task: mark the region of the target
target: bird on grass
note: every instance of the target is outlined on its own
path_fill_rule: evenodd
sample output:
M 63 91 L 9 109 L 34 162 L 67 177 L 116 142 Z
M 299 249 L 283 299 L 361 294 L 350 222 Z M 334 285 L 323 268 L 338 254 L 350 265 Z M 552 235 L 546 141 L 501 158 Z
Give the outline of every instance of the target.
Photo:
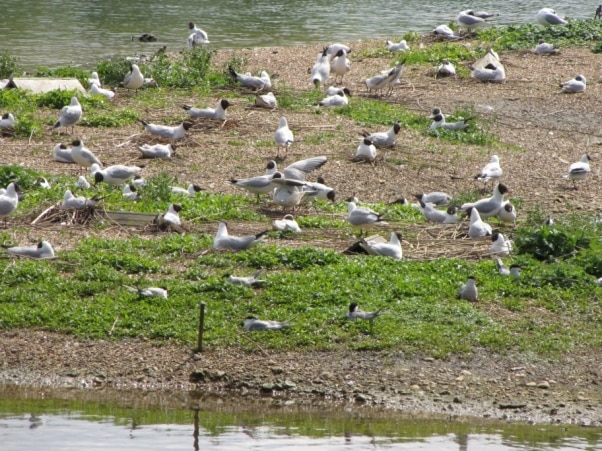
M 244 189 L 256 195 L 258 203 L 260 199 L 260 195 L 272 193 L 275 187 L 273 183 L 274 178 L 282 178 L 282 174 L 279 172 L 275 172 L 259 176 L 243 179 L 231 179 L 229 182 L 236 186 Z
M 242 87 L 250 89 L 257 91 L 267 90 L 271 88 L 271 80 L 268 73 L 266 71 L 262 71 L 259 77 L 249 74 L 245 74 L 239 73 L 231 66 L 229 66 L 229 73 Z
M 383 220 L 383 215 L 376 212 L 368 208 L 362 207 L 357 207 L 354 202 L 348 202 L 348 215 L 347 219 L 350 224 L 356 227 L 364 228 L 375 225 L 384 225 L 388 224 Z
M 184 188 L 172 186 L 170 188 L 172 192 L 172 193 L 190 196 L 194 196 L 199 192 L 203 191 L 204 189 L 198 185 L 194 184 L 189 184 L 187 188 Z
M 503 201 L 502 208 L 498 211 L 497 216 L 501 221 L 505 222 L 509 222 L 514 224 L 516 223 L 517 213 L 516 209 L 513 204 L 509 201 Z
M 373 323 L 374 319 L 375 319 L 383 314 L 382 310 L 378 310 L 373 312 L 368 312 L 360 310 L 359 306 L 356 302 L 352 302 L 349 306 L 348 311 L 346 315 L 347 319 L 354 321 L 358 319 L 369 321 L 371 329 L 373 327 Z
M 465 203 L 459 208 L 462 210 L 467 212 L 469 208 L 473 207 L 478 210 L 480 216 L 484 219 L 497 215 L 504 202 L 504 195 L 512 192 L 504 183 L 499 183 L 494 186 L 492 197 L 481 199 L 475 202 Z
M 276 330 L 280 330 L 292 327 L 289 320 L 281 322 L 277 321 L 269 320 L 260 320 L 253 316 L 248 316 L 244 322 L 244 329 L 247 331 L 257 331 Z
M 218 228 L 216 235 L 213 242 L 214 249 L 243 250 L 250 248 L 255 245 L 264 238 L 268 231 L 268 229 L 254 235 L 238 236 L 229 235 L 226 222 L 220 222 Z
M 229 101 L 225 99 L 221 99 L 215 108 L 206 108 L 202 109 L 193 107 L 187 105 L 183 105 L 183 109 L 187 111 L 190 116 L 196 118 L 203 118 L 217 120 L 226 120 L 226 112 L 227 108 L 231 105 Z
M 470 302 L 474 302 L 478 301 L 478 291 L 475 278 L 472 276 L 467 279 L 465 284 L 461 285 L 459 293 L 459 298 L 470 301 Z
M 177 227 L 181 226 L 181 220 L 179 216 L 179 212 L 184 208 L 178 204 L 170 204 L 166 212 L 161 214 L 157 218 L 157 223 L 160 229 L 164 230 L 170 227 Z
M 273 109 L 277 108 L 278 104 L 273 92 L 269 92 L 265 94 L 256 94 L 255 97 L 254 105 L 262 108 Z
M 490 225 L 484 222 L 481 218 L 477 209 L 472 207 L 467 210 L 467 214 L 469 215 L 470 221 L 468 233 L 469 238 L 478 238 L 492 235 L 492 229 Z
M 496 255 L 505 256 L 509 255 L 512 249 L 512 242 L 506 239 L 504 235 L 500 232 L 496 231 L 492 233 L 491 238 L 492 243 L 490 249 L 491 253 Z
M 405 39 L 398 42 L 400 43 L 395 43 L 389 40 L 385 40 L 385 44 L 390 52 L 394 52 L 393 53 L 402 51 L 404 52 L 410 49 L 408 45 L 406 40 Z
M 126 286 L 128 290 L 135 292 L 141 297 L 157 297 L 165 299 L 168 299 L 168 290 L 164 288 L 160 287 L 152 287 L 142 288 L 142 289 Z
M 368 254 L 373 255 L 388 257 L 398 260 L 402 260 L 402 248 L 401 244 L 402 236 L 401 232 L 392 232 L 388 243 L 379 243 L 367 241 L 363 239 L 360 241 L 360 245 Z
M 469 125 L 468 123 L 472 118 L 462 120 L 454 122 L 447 122 L 444 114 L 440 112 L 436 114 L 432 114 L 430 117 L 433 121 L 430 127 L 431 130 L 435 130 L 441 128 L 448 130 L 460 130 L 464 129 Z
M 103 169 L 96 163 L 91 164 L 91 174 L 94 178 L 95 184 L 102 182 L 115 186 L 119 186 L 125 183 L 130 179 L 141 172 L 143 168 L 138 166 L 115 165 L 107 167 Z
M 301 229 L 297 222 L 292 214 L 285 214 L 282 219 L 274 219 L 272 222 L 272 226 L 273 230 L 280 231 L 290 231 L 294 233 L 301 233 Z
M 2 245 L 11 255 L 33 258 L 37 259 L 54 258 L 55 256 L 54 250 L 49 242 L 42 240 L 37 245 L 33 246 L 13 246 L 11 247 Z
M 135 94 L 137 94 L 137 90 L 141 88 L 144 84 L 144 76 L 141 72 L 137 64 L 130 64 L 130 70 L 125 76 L 123 82 L 123 86 L 128 90 L 134 90 Z
M 136 188 L 133 184 L 130 183 L 125 185 L 122 191 L 122 197 L 123 197 L 127 200 L 134 201 L 139 199 L 140 198 Z
M 518 282 L 520 279 L 520 274 L 521 266 L 517 264 L 512 264 L 509 269 L 502 261 L 499 257 L 496 257 L 496 261 L 499 274 L 503 276 L 512 276 L 515 282 Z
M 332 95 L 329 95 L 320 101 L 319 101 L 318 105 L 324 107 L 338 107 L 348 105 L 349 101 L 347 95 L 350 95 L 350 92 L 348 88 L 342 88 Z
M 505 68 L 500 64 L 496 65 L 490 62 L 483 67 L 479 68 L 474 68 L 472 71 L 472 77 L 480 81 L 487 82 L 502 82 L 506 79 Z
M 88 91 L 89 94 L 98 95 L 100 95 L 104 97 L 108 100 L 112 100 L 113 99 L 115 95 L 115 91 L 110 89 L 105 89 L 101 87 L 100 87 L 96 84 L 91 84 L 91 85 Z
M 251 288 L 252 287 L 257 287 L 261 285 L 267 281 L 258 278 L 264 271 L 263 269 L 259 269 L 253 276 L 243 277 L 239 277 L 229 274 L 226 276 L 226 281 L 232 284 L 236 285 L 240 285 Z
M 71 97 L 70 104 L 65 106 L 61 109 L 59 118 L 52 128 L 57 128 L 61 127 L 65 128 L 71 126 L 72 128 L 72 132 L 73 134 L 75 124 L 81 119 L 82 115 L 82 108 L 76 96 Z
M 297 161 L 289 165 L 282 171 L 283 178 L 305 181 L 307 175 L 325 165 L 328 160 L 326 156 L 317 156 Z M 273 174 L 278 172 L 277 164 L 274 160 L 270 160 L 266 166 L 266 175 Z
M 19 195 L 20 189 L 19 185 L 15 182 L 11 182 L 4 191 L 0 195 L 0 219 L 3 219 L 6 225 L 6 220 L 8 216 L 15 212 L 18 206 L 19 200 Z

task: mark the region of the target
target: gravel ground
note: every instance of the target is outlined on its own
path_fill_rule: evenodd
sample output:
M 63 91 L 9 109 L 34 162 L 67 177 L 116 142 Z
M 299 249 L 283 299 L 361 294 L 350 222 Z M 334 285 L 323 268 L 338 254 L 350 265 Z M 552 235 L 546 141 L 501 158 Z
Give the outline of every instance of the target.
M 323 398 L 339 402 L 365 403 L 415 411 L 507 418 L 530 421 L 602 425 L 602 377 L 600 350 L 550 361 L 533 356 L 498 356 L 483 352 L 442 360 L 396 352 L 244 353 L 236 349 L 218 349 L 195 355 L 183 346 L 136 341 L 83 341 L 45 331 L 0 331 L 0 381 L 11 383 L 87 387 L 135 387 L 153 390 L 199 388 L 251 395 L 271 395 L 277 400 Z M 471 79 L 434 79 L 431 66 L 406 67 L 402 85 L 386 101 L 428 116 L 435 105 L 447 111 L 472 105 L 484 125 L 504 143 L 492 150 L 470 145 L 452 145 L 403 128 L 395 149 L 387 152 L 403 163 L 366 165 L 351 162 L 362 126 L 345 117 L 317 114 L 314 108 L 286 114 L 297 139 L 286 161 L 326 154 L 330 162 L 318 172 L 337 190 L 339 199 L 354 194 L 364 202 L 389 201 L 403 195 L 438 190 L 456 193 L 477 187 L 473 178 L 494 152 L 500 156 L 507 183 L 521 200 L 523 212 L 539 207 L 553 216 L 572 211 L 599 211 L 602 204 L 599 188 L 600 85 L 598 77 L 602 56 L 585 49 L 565 49 L 559 56 L 541 57 L 525 51 L 501 54 L 509 78 L 505 84 L 483 84 Z M 166 169 L 183 183 L 196 182 L 213 191 L 235 192 L 228 179 L 262 174 L 265 161 L 275 155 L 275 148 L 261 143 L 270 142 L 281 111 L 262 111 L 248 107 L 251 95 L 241 91 L 233 99 L 226 124 L 197 123 L 193 132 L 178 145 L 178 157 L 171 161 L 150 161 L 145 169 L 146 177 Z M 251 49 L 217 53 L 213 61 L 219 68 L 233 58 L 244 59 L 246 69 L 255 73 L 264 68 L 279 74 L 278 85 L 297 91 L 311 89 L 307 75 L 320 46 L 269 49 Z M 77 133 L 108 164 L 134 162 L 138 154 L 136 146 L 153 140 L 137 126 L 106 130 L 78 127 Z M 41 139 L 0 139 L 0 161 L 54 173 L 63 173 L 66 167 L 51 160 L 51 150 L 61 138 L 47 130 Z M 100 233 L 125 238 L 138 230 L 73 228 L 69 235 L 51 227 L 31 227 L 23 219 L 25 227 L 11 233 L 15 243 L 43 234 L 49 239 L 57 237 L 59 250 L 73 249 L 79 238 Z M 373 41 L 352 43 L 352 69 L 344 81 L 356 96 L 366 95 L 361 81 L 390 66 L 390 58 L 360 58 L 361 50 L 383 45 Z M 141 111 L 141 116 L 156 123 L 185 117 L 179 106 L 184 103 L 205 107 L 192 98 L 178 98 L 160 108 Z M 562 177 L 568 166 L 587 151 L 593 159 L 592 175 L 575 190 Z M 432 258 L 440 256 L 428 248 L 428 225 L 416 232 L 404 253 L 407 258 Z M 559 93 L 558 82 L 574 77 L 579 72 L 590 81 L 584 94 L 571 95 Z M 120 92 L 115 107 L 136 106 L 136 98 Z M 337 236 L 322 245 L 343 250 L 350 242 Z M 234 228 L 259 228 L 254 224 L 233 224 Z M 205 231 L 213 233 L 215 224 L 206 224 Z M 40 111 L 53 118 L 57 111 Z M 329 139 L 318 139 L 327 132 Z

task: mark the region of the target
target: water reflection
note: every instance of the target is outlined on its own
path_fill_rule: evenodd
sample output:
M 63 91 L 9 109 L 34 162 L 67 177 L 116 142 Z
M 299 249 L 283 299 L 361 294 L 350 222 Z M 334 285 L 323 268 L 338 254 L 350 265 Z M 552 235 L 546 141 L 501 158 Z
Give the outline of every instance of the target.
M 269 399 L 231 399 L 204 393 L 164 392 L 128 392 L 104 390 L 62 390 L 44 391 L 0 386 L 0 441 L 2 450 L 41 449 L 45 450 L 192 449 L 209 449 L 234 450 L 243 448 L 280 449 L 293 447 L 297 449 L 345 450 L 350 451 L 365 449 L 449 450 L 602 450 L 602 429 L 516 424 L 475 421 L 459 418 L 426 418 L 406 413 L 376 410 L 357 406 L 333 406 L 329 404 L 312 404 L 276 403 Z
M 369 38 L 389 38 L 398 37 L 409 31 L 428 32 L 438 25 L 452 21 L 460 10 L 466 6 L 462 2 L 406 0 L 402 2 L 395 0 L 267 0 L 259 2 L 252 0 L 197 0 L 192 3 L 186 0 L 131 0 L 125 3 L 120 0 L 2 0 L 2 17 L 11 19 L 0 21 L 0 50 L 7 50 L 21 59 L 21 65 L 27 68 L 34 68 L 39 65 L 53 67 L 71 65 L 90 65 L 96 61 L 116 55 L 122 56 L 142 53 L 151 54 L 165 44 L 171 52 L 185 49 L 188 32 L 187 24 L 191 19 L 208 32 L 212 48 L 268 47 L 339 41 L 352 41 Z M 496 24 L 533 23 L 535 14 L 542 6 L 540 1 L 530 0 L 497 2 L 489 0 L 481 0 L 478 5 L 479 9 L 499 12 Z M 592 18 L 595 7 L 585 2 L 570 1 L 560 4 L 545 4 L 562 14 L 575 18 Z M 159 40 L 153 43 L 142 43 L 131 40 L 131 36 L 152 32 Z

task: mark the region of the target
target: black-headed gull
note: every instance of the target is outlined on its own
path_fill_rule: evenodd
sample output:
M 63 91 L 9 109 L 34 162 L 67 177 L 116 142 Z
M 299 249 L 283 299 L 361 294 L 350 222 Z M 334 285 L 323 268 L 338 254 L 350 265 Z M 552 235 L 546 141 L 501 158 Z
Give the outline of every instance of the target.
M 520 271 L 522 267 L 517 264 L 511 264 L 510 268 L 506 267 L 500 258 L 496 257 L 497 266 L 499 274 L 503 276 L 512 276 L 515 282 L 518 282 L 520 279 Z
M 512 249 L 512 244 L 510 240 L 506 239 L 504 235 L 500 232 L 496 231 L 492 233 L 491 238 L 492 243 L 490 249 L 491 253 L 496 255 L 505 256 L 509 255 Z
M 542 55 L 548 55 L 555 54 L 559 53 L 559 50 L 555 48 L 553 44 L 545 42 L 545 40 L 544 39 L 540 39 L 534 49 L 534 53 Z
M 64 128 L 71 126 L 73 133 L 73 128 L 77 122 L 81 119 L 82 115 L 82 108 L 80 103 L 76 96 L 72 96 L 70 102 L 70 104 L 65 106 L 61 109 L 59 118 L 52 128 L 66 127 Z
M 48 181 L 45 177 L 38 177 L 35 183 L 44 189 L 51 189 L 51 186 Z
M 562 91 L 566 93 L 580 93 L 585 92 L 586 88 L 586 78 L 582 75 L 578 75 L 572 79 L 560 84 Z
M 84 176 L 80 175 L 78 178 L 78 179 L 74 185 L 75 186 L 80 189 L 88 189 L 92 186 L 90 184 Z
M 306 182 L 292 179 L 279 178 L 275 178 L 271 181 L 275 186 L 273 194 L 273 201 L 277 204 L 285 208 L 294 208 L 303 202 L 312 198 L 317 197 L 318 192 L 313 190 L 305 190 L 301 189 L 306 186 Z
M 377 95 L 382 93 L 382 90 L 388 88 L 390 84 L 396 75 L 396 67 L 390 69 L 385 72 L 364 80 L 369 92 L 376 91 Z
M 482 168 L 480 172 L 475 178 L 482 182 L 486 182 L 490 180 L 496 180 L 503 176 L 503 171 L 500 165 L 500 161 L 498 155 L 492 155 L 490 161 Z
M 181 226 L 181 221 L 179 213 L 184 208 L 179 204 L 170 204 L 166 212 L 159 215 L 157 218 L 156 222 L 161 230 L 164 230 L 170 227 L 177 227 Z
M 478 238 L 492 235 L 492 227 L 481 219 L 479 212 L 476 208 L 470 207 L 472 208 L 468 208 L 467 213 L 470 218 L 470 222 L 469 226 L 468 233 L 469 238 Z
M 336 85 L 340 76 L 340 82 L 341 84 L 346 73 L 350 72 L 350 62 L 347 57 L 347 53 L 344 49 L 340 49 L 337 53 L 331 64 L 331 72 L 335 74 L 334 84 Z
M 401 125 L 399 123 L 395 123 L 390 129 L 385 132 L 379 132 L 369 133 L 365 131 L 361 133 L 364 138 L 368 138 L 376 148 L 380 148 L 393 147 L 395 144 L 397 135 L 401 129 Z
M 55 256 L 54 250 L 49 242 L 42 240 L 37 245 L 33 246 L 16 246 L 10 247 L 2 245 L 9 253 L 13 255 L 26 257 L 39 259 L 50 258 L 54 258 Z
M 456 18 L 456 21 L 459 27 L 467 30 L 471 32 L 477 29 L 484 27 L 487 23 L 485 19 L 481 17 L 476 16 L 474 10 L 467 10 L 460 12 Z
M 470 208 L 474 207 L 479 213 L 482 218 L 486 218 L 497 215 L 498 211 L 501 209 L 504 202 L 504 195 L 512 192 L 504 183 L 499 183 L 494 186 L 492 197 L 481 199 L 475 202 L 465 203 L 460 207 L 461 210 L 466 211 Z
M 568 173 L 563 177 L 573 181 L 574 188 L 577 189 L 576 180 L 582 180 L 586 178 L 591 171 L 590 164 L 591 159 L 588 154 L 584 154 L 578 162 L 573 163 L 569 166 Z
M 139 68 L 137 64 L 130 64 L 130 71 L 126 74 L 124 78 L 123 85 L 127 90 L 134 90 L 137 94 L 137 90 L 141 88 L 144 84 L 144 77 Z
M 53 152 L 53 159 L 58 162 L 71 164 L 76 163 L 71 154 L 71 148 L 68 148 L 64 143 L 59 143 L 54 147 Z
M 231 66 L 229 66 L 229 72 L 235 80 L 239 82 L 243 87 L 255 90 L 256 91 L 267 90 L 271 88 L 271 80 L 268 73 L 266 71 L 262 71 L 259 77 L 253 76 L 249 74 L 245 74 L 239 73 Z
M 0 219 L 5 219 L 17 209 L 19 201 L 19 193 L 20 189 L 17 183 L 11 182 L 7 187 L 5 191 L 0 194 Z
M 168 159 L 172 157 L 175 153 L 176 146 L 171 144 L 156 144 L 152 145 L 144 144 L 138 148 L 142 154 L 140 158 L 145 159 L 157 158 L 158 159 Z
M 514 224 L 516 223 L 517 213 L 516 209 L 513 204 L 509 201 L 503 201 L 502 208 L 498 211 L 497 216 L 501 221 L 505 222 L 509 222 Z
M 208 34 L 203 30 L 197 27 L 193 22 L 189 22 L 188 27 L 189 28 L 188 43 L 189 47 L 193 47 L 199 45 L 205 45 L 210 43 L 208 38 Z
M 372 312 L 363 311 L 359 309 L 359 305 L 353 301 L 349 306 L 348 311 L 346 314 L 347 319 L 354 321 L 357 319 L 365 320 L 369 321 L 372 326 L 374 320 L 375 319 L 384 313 L 380 310 Z
M 362 138 L 356 150 L 355 154 L 353 158 L 354 161 L 362 161 L 373 162 L 376 158 L 377 153 L 376 148 L 372 142 L 369 138 Z
M 220 222 L 213 243 L 213 247 L 217 249 L 242 250 L 247 249 L 255 245 L 264 238 L 268 231 L 267 229 L 259 233 L 253 235 L 235 236 L 228 234 L 227 225 L 225 222 Z
M 354 202 L 348 202 L 348 214 L 347 219 L 350 224 L 357 227 L 366 227 L 377 224 L 388 224 L 383 221 L 383 215 L 376 212 L 368 208 L 362 207 L 357 207 Z
M 111 100 L 113 99 L 115 95 L 115 90 L 105 89 L 101 87 L 100 87 L 96 84 L 91 84 L 90 88 L 88 91 L 89 94 L 98 95 L 104 96 L 106 99 Z
M 312 157 L 302 160 L 297 161 L 289 165 L 282 171 L 284 178 L 304 181 L 307 175 L 325 165 L 328 160 L 326 156 L 318 156 L 316 157 Z M 274 160 L 271 160 L 267 163 L 265 175 L 273 174 L 278 171 L 277 165 Z
M 419 193 L 414 196 L 425 203 L 431 203 L 437 206 L 447 205 L 452 199 L 452 196 L 446 193 L 442 192 L 431 192 L 427 193 Z
M 330 62 L 330 58 L 328 54 L 328 48 L 324 48 L 323 52 L 319 55 L 317 60 L 310 72 L 310 80 L 312 84 L 316 87 L 326 84 L 326 82 L 330 76 L 331 66 Z
M 385 41 L 385 44 L 390 52 L 398 52 L 402 51 L 404 52 L 409 50 L 410 48 L 408 45 L 406 39 L 402 40 L 398 43 L 393 43 L 392 41 L 388 40 Z
M 67 189 L 64 194 L 63 200 L 61 206 L 64 209 L 73 209 L 80 210 L 88 208 L 94 208 L 101 199 L 101 198 L 98 194 L 91 198 L 87 198 L 83 196 L 75 196 L 71 190 Z
M 336 107 L 348 105 L 349 101 L 347 97 L 350 93 L 349 88 L 345 88 L 338 90 L 335 94 L 327 96 L 318 103 L 319 106 L 328 107 Z
M 99 77 L 98 73 L 96 71 L 93 71 L 92 73 L 91 71 L 90 78 L 88 79 L 88 83 L 91 88 L 91 85 L 97 85 L 98 87 L 102 87 L 102 84 Z
M 259 201 L 260 195 L 272 193 L 275 187 L 273 183 L 274 178 L 282 178 L 282 174 L 279 172 L 275 172 L 259 176 L 243 179 L 231 179 L 229 182 L 236 186 L 244 189 L 256 195 L 258 203 Z
M 294 233 L 301 233 L 301 229 L 297 222 L 294 218 L 292 214 L 285 214 L 282 219 L 274 219 L 272 222 L 272 226 L 273 230 L 280 231 L 290 231 Z
M 169 298 L 168 297 L 168 290 L 164 288 L 160 287 L 155 287 L 137 288 L 126 286 L 127 289 L 131 291 L 136 292 L 139 296 L 144 297 L 157 297 L 165 299 Z
M 454 122 L 447 122 L 444 114 L 440 113 L 439 114 L 431 115 L 430 118 L 433 122 L 431 124 L 430 129 L 435 130 L 441 128 L 448 130 L 461 130 L 465 128 L 469 125 L 468 123 L 471 119 L 471 118 L 458 121 Z
M 467 279 L 466 283 L 461 286 L 459 294 L 459 298 L 470 301 L 470 302 L 474 302 L 478 301 L 478 291 L 475 278 L 472 276 Z
M 537 23 L 545 26 L 556 25 L 562 25 L 567 24 L 567 21 L 558 16 L 555 11 L 551 8 L 541 8 L 536 15 L 536 19 Z
M 331 60 L 335 58 L 336 54 L 341 50 L 344 50 L 347 54 L 351 53 L 351 48 L 346 45 L 339 43 L 335 43 L 330 45 L 326 48 L 326 53 L 330 58 Z
M 183 188 L 174 186 L 170 186 L 172 193 L 190 196 L 194 196 L 199 192 L 203 191 L 203 188 L 198 185 L 194 184 L 189 184 L 187 188 Z
M 436 73 L 438 77 L 443 77 L 454 76 L 456 75 L 456 71 L 455 67 L 449 60 L 445 59 L 441 62 L 437 68 L 437 72 Z
M 504 67 L 500 64 L 495 65 L 491 62 L 481 68 L 474 68 L 472 71 L 472 77 L 480 81 L 487 82 L 501 82 L 505 81 L 506 77 L 505 71 Z
M 192 107 L 187 105 L 183 105 L 183 109 L 186 110 L 191 117 L 200 118 L 204 118 L 216 120 L 226 120 L 226 110 L 231 104 L 227 99 L 221 99 L 215 108 L 204 108 L 204 109 Z
M 368 240 L 362 240 L 359 245 L 370 254 L 373 255 L 388 257 L 398 260 L 402 260 L 402 249 L 401 245 L 402 235 L 400 232 L 391 232 L 390 241 L 385 243 L 377 242 L 372 242 Z
M 455 224 L 460 221 L 456 214 L 456 207 L 451 206 L 445 211 L 437 209 L 434 204 L 430 203 L 426 203 L 419 199 L 420 208 L 422 212 L 428 221 L 438 223 L 451 224 Z
M 191 128 L 192 123 L 185 121 L 177 126 L 170 126 L 154 124 L 141 119 L 137 120 L 144 125 L 145 129 L 153 135 L 169 139 L 174 139 L 176 140 L 184 138 L 187 130 Z
M 281 322 L 277 321 L 269 320 L 260 320 L 253 316 L 250 316 L 245 319 L 244 324 L 244 329 L 248 331 L 258 331 L 275 330 L 279 330 L 292 327 L 289 320 Z
M 103 169 L 97 163 L 93 163 L 90 168 L 91 174 L 94 178 L 95 183 L 103 182 L 112 185 L 119 186 L 126 182 L 142 171 L 142 167 L 122 165 L 115 165 L 107 167 Z
M 253 274 L 255 275 L 244 277 L 234 276 L 230 274 L 226 276 L 226 281 L 232 284 L 237 285 L 241 285 L 249 288 L 262 285 L 266 281 L 258 277 L 265 271 L 262 269 L 260 269 Z
M 89 149 L 85 146 L 82 140 L 76 139 L 70 144 L 72 145 L 71 152 L 71 156 L 75 163 L 82 167 L 91 167 L 93 163 L 99 165 L 97 166 L 102 166 L 102 164 L 97 156 Z
M 433 30 L 433 34 L 444 39 L 451 40 L 456 40 L 461 39 L 461 36 L 457 35 L 448 25 L 443 24 L 438 26 Z
M 325 179 L 320 176 L 317 178 L 317 182 L 305 182 L 305 186 L 302 187 L 303 190 L 315 191 L 316 193 L 315 198 L 325 200 L 335 201 L 336 192 L 334 188 L 325 185 Z
M 13 114 L 11 113 L 5 113 L 1 116 L 0 121 L 0 128 L 5 129 L 13 128 L 15 123 L 15 119 Z
M 273 109 L 277 108 L 278 104 L 273 92 L 269 92 L 265 94 L 256 94 L 255 97 L 254 105 L 258 107 L 264 108 Z
M 132 184 L 131 183 L 124 185 L 122 192 L 122 197 L 126 199 L 131 201 L 138 200 L 139 198 L 139 192 L 138 194 L 136 187 Z
M 285 157 L 290 147 L 294 142 L 294 138 L 293 133 L 290 129 L 286 117 L 281 116 L 279 120 L 278 126 L 274 134 L 274 140 L 277 146 L 278 151 L 276 156 L 279 156 L 281 147 L 285 148 Z

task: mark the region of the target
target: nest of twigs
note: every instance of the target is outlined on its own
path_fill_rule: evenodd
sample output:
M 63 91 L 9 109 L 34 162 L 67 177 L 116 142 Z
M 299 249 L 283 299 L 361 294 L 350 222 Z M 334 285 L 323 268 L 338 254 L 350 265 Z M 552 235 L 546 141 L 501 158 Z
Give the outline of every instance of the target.
M 101 220 L 103 217 L 103 213 L 96 207 L 87 207 L 83 209 L 68 209 L 64 208 L 59 204 L 55 204 L 45 210 L 31 222 L 32 225 L 45 223 L 52 224 L 78 225 L 83 226 L 89 225 L 96 220 Z

